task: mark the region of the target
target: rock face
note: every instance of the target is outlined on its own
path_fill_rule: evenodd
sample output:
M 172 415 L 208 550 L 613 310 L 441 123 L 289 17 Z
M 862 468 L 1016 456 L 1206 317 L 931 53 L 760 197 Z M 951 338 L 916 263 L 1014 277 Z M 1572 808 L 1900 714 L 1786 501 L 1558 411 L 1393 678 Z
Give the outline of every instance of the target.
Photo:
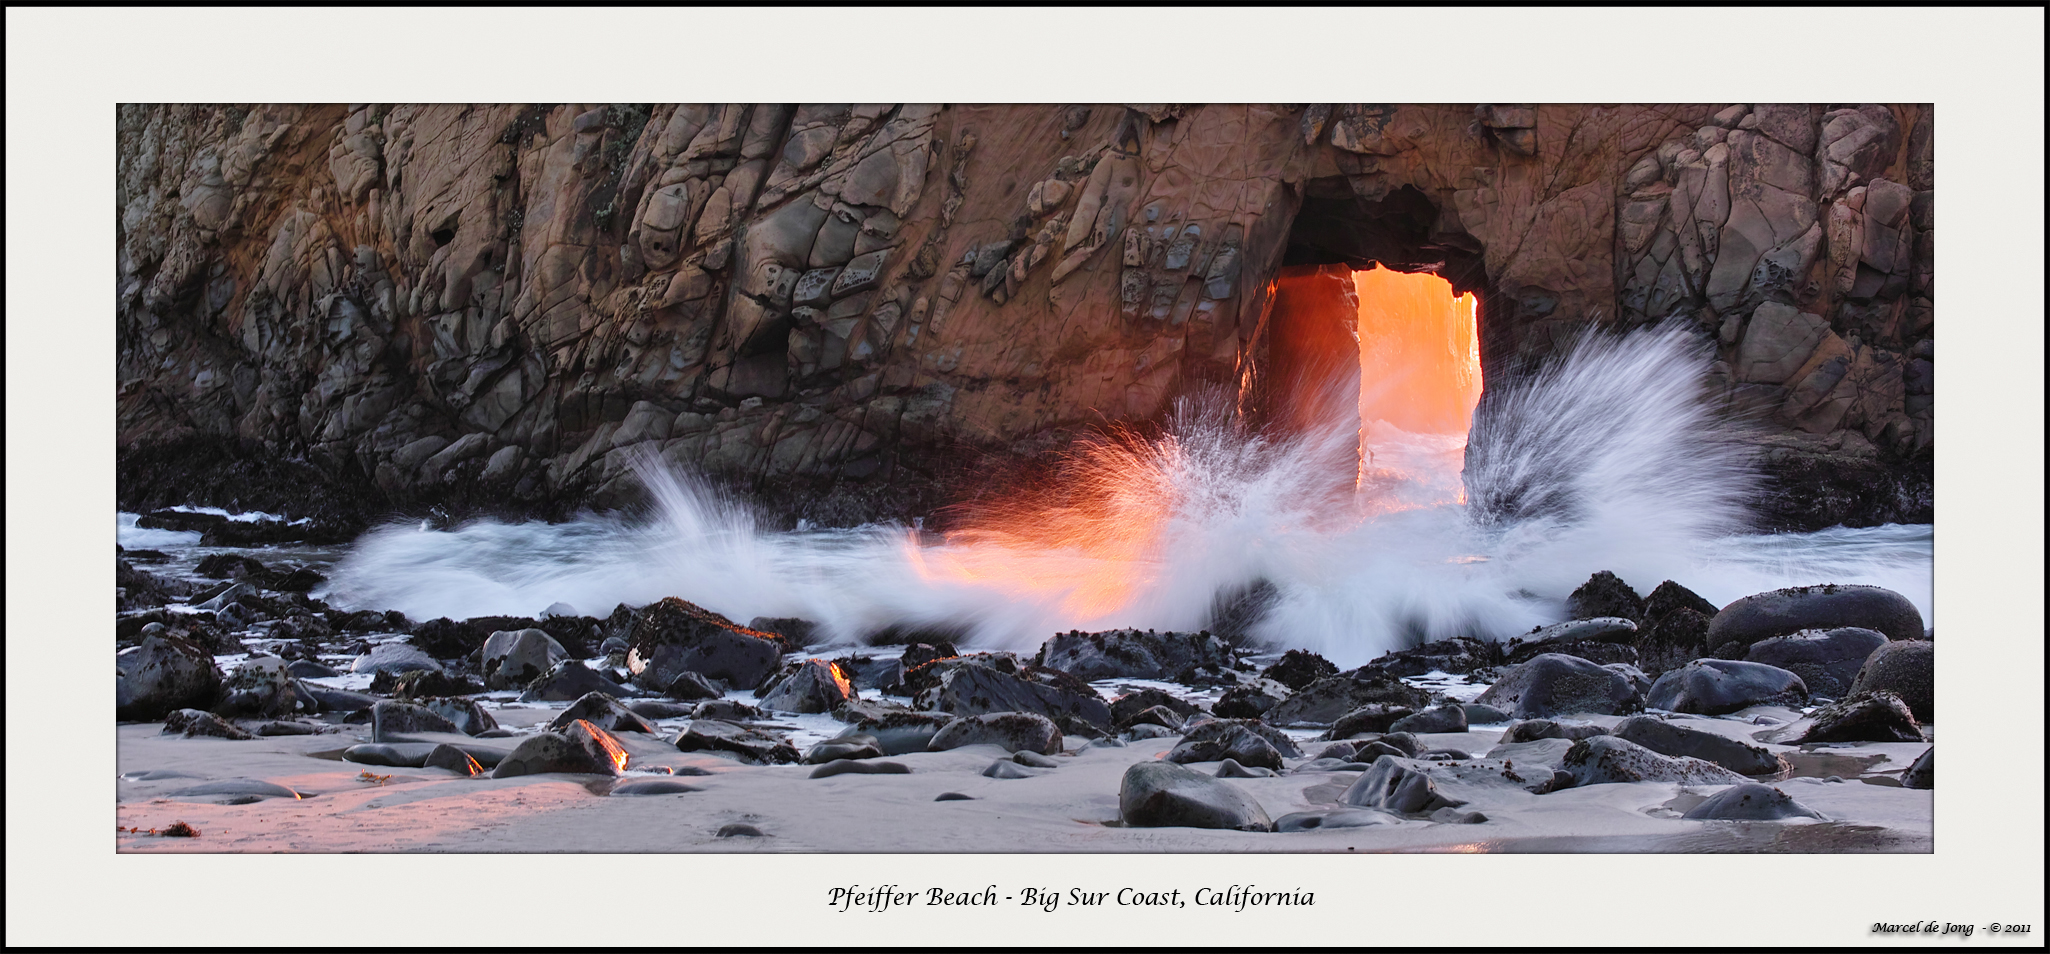
M 1780 525 L 1927 519 L 1933 374 L 1933 108 L 1926 105 L 1201 105 L 1073 110 L 1066 105 L 128 105 L 116 111 L 118 475 L 123 507 L 147 511 L 204 475 L 242 475 L 247 505 L 282 511 L 300 503 L 358 521 L 394 504 L 478 501 L 554 512 L 627 494 L 633 455 L 648 452 L 761 486 L 795 512 L 843 522 L 922 505 L 948 489 L 959 444 L 1007 455 L 1020 440 L 1062 441 L 1092 418 L 1150 419 L 1189 386 L 1236 383 L 1270 355 L 1261 320 L 1270 281 L 1286 261 L 1368 260 L 1436 269 L 1481 300 L 1481 359 L 1489 379 L 1527 359 L 1543 359 L 1598 314 L 1626 325 L 1686 315 L 1717 341 L 1716 396 L 1759 417 L 1776 488 L 1764 501 Z
M 1132 827 L 1185 827 L 1264 832 L 1274 830 L 1272 819 L 1258 802 L 1232 784 L 1168 762 L 1142 762 L 1129 767 L 1122 779 L 1119 794 L 1120 819 Z

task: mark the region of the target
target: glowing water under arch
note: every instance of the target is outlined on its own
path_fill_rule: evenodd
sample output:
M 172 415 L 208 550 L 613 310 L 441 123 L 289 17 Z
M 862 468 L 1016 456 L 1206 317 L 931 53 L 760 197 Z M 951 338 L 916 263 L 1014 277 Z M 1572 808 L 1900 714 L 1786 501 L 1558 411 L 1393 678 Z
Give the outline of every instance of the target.
M 1378 266 L 1352 273 L 1358 300 L 1360 450 L 1358 487 L 1362 507 L 1372 512 L 1465 500 L 1460 471 L 1467 434 L 1482 388 L 1477 329 L 1477 300 L 1472 293 L 1455 296 L 1449 282 L 1433 274 L 1397 272 Z

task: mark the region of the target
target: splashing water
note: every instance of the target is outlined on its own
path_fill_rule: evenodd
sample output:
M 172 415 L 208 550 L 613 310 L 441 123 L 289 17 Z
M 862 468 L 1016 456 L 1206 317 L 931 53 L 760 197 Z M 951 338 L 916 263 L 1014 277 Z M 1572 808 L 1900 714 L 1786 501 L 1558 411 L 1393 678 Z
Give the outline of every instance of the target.
M 564 524 L 475 522 L 447 532 L 394 524 L 366 534 L 337 568 L 328 598 L 340 606 L 397 608 L 416 618 L 532 613 L 561 600 L 592 616 L 676 594 L 734 618 L 797 616 L 817 621 L 830 639 L 852 642 L 895 624 L 956 629 L 971 646 L 1031 651 L 1056 631 L 1119 628 L 1194 629 L 1208 625 L 1216 597 L 1267 580 L 1277 594 L 1251 635 L 1274 647 L 1307 648 L 1349 666 L 1420 640 L 1464 634 L 1501 638 L 1562 618 L 1564 597 L 1596 570 L 1613 570 L 1641 591 L 1672 578 L 1719 604 L 1771 587 L 1824 582 L 1872 582 L 1907 594 L 1930 620 L 1930 528 L 1837 529 L 1816 534 L 1744 535 L 1744 500 L 1756 487 L 1738 445 L 1717 429 L 1699 393 L 1706 356 L 1682 327 L 1660 327 L 1617 337 L 1590 334 L 1554 368 L 1497 389 L 1475 423 L 1460 502 L 1456 437 L 1410 434 L 1370 421 L 1365 436 L 1374 466 L 1360 466 L 1358 418 L 1291 435 L 1252 432 L 1233 419 L 1228 400 L 1182 400 L 1159 438 L 1117 429 L 1071 452 L 1057 479 L 966 515 L 941 543 L 898 525 L 827 531 L 764 532 L 745 506 L 648 459 L 637 470 L 657 502 L 651 517 L 589 516 Z

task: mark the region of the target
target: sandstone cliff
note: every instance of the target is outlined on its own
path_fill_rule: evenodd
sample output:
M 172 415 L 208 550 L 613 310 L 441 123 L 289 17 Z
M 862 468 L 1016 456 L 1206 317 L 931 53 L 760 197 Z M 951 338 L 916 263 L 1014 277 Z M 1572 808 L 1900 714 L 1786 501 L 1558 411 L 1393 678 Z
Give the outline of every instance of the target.
M 1929 106 L 1109 105 L 374 105 L 124 106 L 118 114 L 119 443 L 125 504 L 243 493 L 232 474 L 277 467 L 379 506 L 491 502 L 535 512 L 626 497 L 634 455 L 647 452 L 848 518 L 940 502 L 973 456 L 1027 457 L 1098 421 L 1154 418 L 1182 390 L 1258 380 L 1268 346 L 1262 319 L 1270 280 L 1283 264 L 1336 260 L 1433 269 L 1481 297 L 1482 360 L 1490 381 L 1547 357 L 1589 322 L 1627 326 L 1683 314 L 1718 344 L 1714 392 L 1748 420 L 1780 490 L 1764 507 L 1778 526 L 1929 519 L 1933 301 L 1933 111 Z

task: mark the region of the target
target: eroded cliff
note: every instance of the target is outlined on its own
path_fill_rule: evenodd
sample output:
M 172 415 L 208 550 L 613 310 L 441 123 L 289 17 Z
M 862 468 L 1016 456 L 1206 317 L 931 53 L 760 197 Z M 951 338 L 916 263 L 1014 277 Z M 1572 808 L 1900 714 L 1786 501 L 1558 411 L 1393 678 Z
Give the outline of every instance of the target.
M 1779 483 L 1761 508 L 1780 527 L 1928 519 L 1933 307 L 1933 112 L 1928 106 L 1098 105 L 124 106 L 119 113 L 119 434 L 126 505 L 314 493 L 369 509 L 449 504 L 541 512 L 628 499 L 635 455 L 650 454 L 739 483 L 818 520 L 915 513 L 962 493 L 965 474 L 1044 451 L 1096 422 L 1156 418 L 1178 392 L 1258 381 L 1268 345 L 1262 320 L 1270 280 L 1284 263 L 1344 261 L 1433 269 L 1481 297 L 1482 361 L 1492 382 L 1551 355 L 1589 323 L 1625 327 L 1682 315 L 1719 349 L 1710 387 L 1741 417 Z

